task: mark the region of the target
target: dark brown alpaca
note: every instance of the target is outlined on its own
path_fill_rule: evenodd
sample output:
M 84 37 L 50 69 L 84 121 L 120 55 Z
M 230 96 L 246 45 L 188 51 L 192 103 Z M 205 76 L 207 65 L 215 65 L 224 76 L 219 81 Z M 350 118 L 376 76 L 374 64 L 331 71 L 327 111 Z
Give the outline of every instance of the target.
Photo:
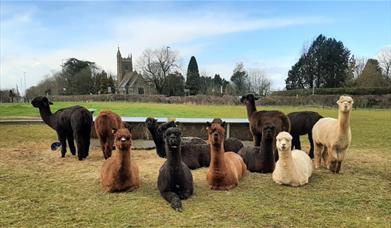
M 208 183 L 210 189 L 215 190 L 229 190 L 237 186 L 240 180 L 244 175 L 246 171 L 246 166 L 241 157 L 237 154 L 233 152 L 224 152 L 224 134 L 225 136 L 224 122 L 222 123 L 215 123 L 211 124 L 211 126 L 207 128 L 208 134 L 208 139 L 210 144 L 211 154 L 211 160 L 207 175 L 207 179 Z
M 100 142 L 102 151 L 105 159 L 107 159 L 111 156 L 114 143 L 114 135 L 112 130 L 115 129 L 119 129 L 124 127 L 124 126 L 120 117 L 120 116 L 115 113 L 111 111 L 103 111 L 102 110 L 95 120 L 95 129 Z
M 72 155 L 76 155 L 76 149 L 74 143 L 75 139 L 77 144 L 77 149 L 78 159 L 81 160 L 87 158 L 90 144 L 90 137 L 93 120 L 92 119 L 92 114 L 86 108 L 79 106 L 74 106 L 57 110 L 55 113 L 52 113 L 50 107 L 53 103 L 49 101 L 47 97 L 42 97 L 40 96 L 33 99 L 31 103 L 34 107 L 39 109 L 41 117 L 45 123 L 57 132 L 58 138 L 61 144 L 61 156 L 65 158 L 66 150 L 66 142 L 67 140 Z
M 131 135 L 128 129 L 122 128 L 114 132 L 114 138 L 115 142 L 116 150 L 111 157 L 106 160 L 103 164 L 101 172 L 101 184 L 103 192 L 110 192 L 131 191 L 139 187 L 140 183 L 139 176 L 139 170 L 137 164 L 133 161 L 131 161 L 131 146 L 132 144 Z
M 259 98 L 255 98 L 253 94 L 249 94 L 241 97 L 240 101 L 246 105 L 248 118 L 249 122 L 250 131 L 253 136 L 254 146 L 260 146 L 262 138 L 262 131 L 265 123 L 269 123 L 273 124 L 276 128 L 276 136 L 280 131 L 285 131 L 290 132 L 290 122 L 288 117 L 283 113 L 279 111 L 256 111 L 255 101 Z M 275 150 L 275 159 L 278 160 L 278 152 L 279 151 Z

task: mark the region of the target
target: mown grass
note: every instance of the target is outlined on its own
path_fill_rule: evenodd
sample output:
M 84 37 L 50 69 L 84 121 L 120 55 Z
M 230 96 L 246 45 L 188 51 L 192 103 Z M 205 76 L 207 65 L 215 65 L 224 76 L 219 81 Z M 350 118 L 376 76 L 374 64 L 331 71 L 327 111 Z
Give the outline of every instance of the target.
M 113 194 L 104 194 L 100 192 L 99 180 L 100 168 L 103 162 L 101 153 L 98 147 L 91 147 L 90 157 L 85 161 L 79 162 L 76 158 L 69 155 L 61 160 L 59 153 L 50 153 L 49 146 L 56 138 L 55 132 L 44 125 L 0 125 L 0 226 L 28 227 L 47 226 L 106 226 L 117 227 L 140 226 L 203 226 L 246 227 L 279 226 L 312 227 L 326 226 L 351 227 L 389 227 L 391 219 L 391 167 L 391 114 L 389 110 L 354 110 L 352 114 L 352 127 L 353 141 L 340 175 L 334 175 L 326 170 L 316 170 L 307 186 L 296 188 L 276 185 L 271 178 L 271 174 L 259 174 L 249 173 L 236 189 L 228 192 L 218 192 L 207 189 L 206 168 L 193 171 L 195 194 L 184 202 L 184 212 L 176 213 L 160 196 L 156 186 L 158 171 L 164 160 L 157 157 L 155 151 L 133 151 L 133 158 L 140 166 L 142 185 L 136 192 Z M 217 116 L 245 118 L 244 107 L 238 106 L 238 114 L 234 111 L 223 111 L 231 108 L 226 106 L 216 106 L 222 113 L 216 112 Z M 310 108 L 326 116 L 336 116 L 336 109 L 326 109 Z M 200 111 L 201 107 L 188 105 L 182 112 Z M 301 108 L 282 107 L 286 113 Z M 171 105 L 166 112 L 172 112 L 176 116 Z M 164 116 L 161 112 L 150 116 Z M 192 112 L 184 115 L 197 115 Z

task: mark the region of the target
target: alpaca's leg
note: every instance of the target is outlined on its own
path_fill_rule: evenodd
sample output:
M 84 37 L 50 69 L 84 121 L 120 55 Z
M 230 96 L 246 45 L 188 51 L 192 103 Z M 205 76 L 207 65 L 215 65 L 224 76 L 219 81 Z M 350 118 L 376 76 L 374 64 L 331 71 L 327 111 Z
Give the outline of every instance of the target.
M 110 157 L 111 157 L 112 153 L 112 151 L 114 143 L 114 137 L 109 137 L 106 143 L 105 157 L 106 156 L 107 156 L 106 159 Z
M 76 149 L 74 143 L 74 138 L 72 133 L 69 133 L 67 136 L 68 143 L 70 151 L 71 151 L 72 155 L 76 155 Z
M 101 138 L 99 137 L 101 148 L 104 158 L 107 159 L 106 156 L 105 150 L 106 146 L 105 147 L 106 143 L 106 140 L 103 138 Z
M 341 168 L 341 165 L 342 161 L 337 161 L 337 164 L 336 173 L 340 173 L 339 172 Z
M 293 135 L 292 145 L 291 149 L 293 149 L 293 147 L 296 149 L 300 150 L 301 149 L 300 136 L 301 135 Z
M 65 157 L 66 151 L 66 146 L 67 148 L 66 141 L 66 134 L 63 132 L 57 132 L 58 134 L 58 138 L 61 144 L 61 156 L 64 157 Z
M 182 204 L 180 199 L 178 195 L 174 192 L 161 192 L 161 194 L 164 199 L 170 203 L 171 207 L 177 211 L 182 211 Z
M 323 148 L 323 145 L 321 144 L 315 143 L 314 146 L 314 164 L 316 169 L 318 169 L 319 168 L 321 164 L 321 160 Z
M 334 173 L 336 173 L 337 168 L 338 164 L 338 163 L 337 159 L 335 155 L 336 155 L 336 151 L 331 148 L 329 148 L 328 151 L 327 164 L 327 168 Z
M 310 144 L 310 148 L 309 155 L 312 160 L 314 157 L 314 145 L 312 135 L 312 133 L 309 133 L 308 135 L 308 139 Z

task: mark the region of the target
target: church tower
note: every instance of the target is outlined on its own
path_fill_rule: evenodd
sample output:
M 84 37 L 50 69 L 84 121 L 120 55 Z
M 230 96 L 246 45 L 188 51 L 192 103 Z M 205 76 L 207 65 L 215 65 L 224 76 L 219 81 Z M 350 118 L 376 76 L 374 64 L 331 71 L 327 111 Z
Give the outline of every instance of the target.
M 117 82 L 119 83 L 121 82 L 123 78 L 122 63 L 122 59 L 121 54 L 118 46 L 117 57 Z
M 121 83 L 127 73 L 131 73 L 133 72 L 132 55 L 127 57 L 122 58 L 122 56 L 118 46 L 117 57 L 117 80 L 119 84 Z

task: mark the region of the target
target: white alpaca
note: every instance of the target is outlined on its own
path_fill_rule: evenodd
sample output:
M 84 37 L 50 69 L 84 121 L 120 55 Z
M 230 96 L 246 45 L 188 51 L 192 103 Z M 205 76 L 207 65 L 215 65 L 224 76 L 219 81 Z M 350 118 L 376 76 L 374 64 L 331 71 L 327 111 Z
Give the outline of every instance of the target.
M 323 118 L 318 121 L 313 127 L 312 131 L 312 135 L 314 143 L 314 160 L 315 168 L 320 168 L 322 159 L 325 166 L 334 173 L 339 173 L 341 166 L 341 164 L 344 159 L 347 150 L 350 145 L 351 141 L 350 116 L 353 104 L 353 99 L 349 96 L 341 96 L 337 102 L 338 106 L 339 106 L 338 119 L 332 118 Z
M 313 165 L 311 159 L 307 154 L 307 153 L 301 150 L 295 150 L 291 151 L 291 147 L 292 137 L 288 132 L 280 132 L 276 138 L 276 143 L 279 155 L 279 159 L 276 164 L 275 169 L 272 175 L 272 179 L 279 184 L 290 185 L 295 187 L 300 186 L 307 184 L 309 179 L 312 174 L 313 169 Z

